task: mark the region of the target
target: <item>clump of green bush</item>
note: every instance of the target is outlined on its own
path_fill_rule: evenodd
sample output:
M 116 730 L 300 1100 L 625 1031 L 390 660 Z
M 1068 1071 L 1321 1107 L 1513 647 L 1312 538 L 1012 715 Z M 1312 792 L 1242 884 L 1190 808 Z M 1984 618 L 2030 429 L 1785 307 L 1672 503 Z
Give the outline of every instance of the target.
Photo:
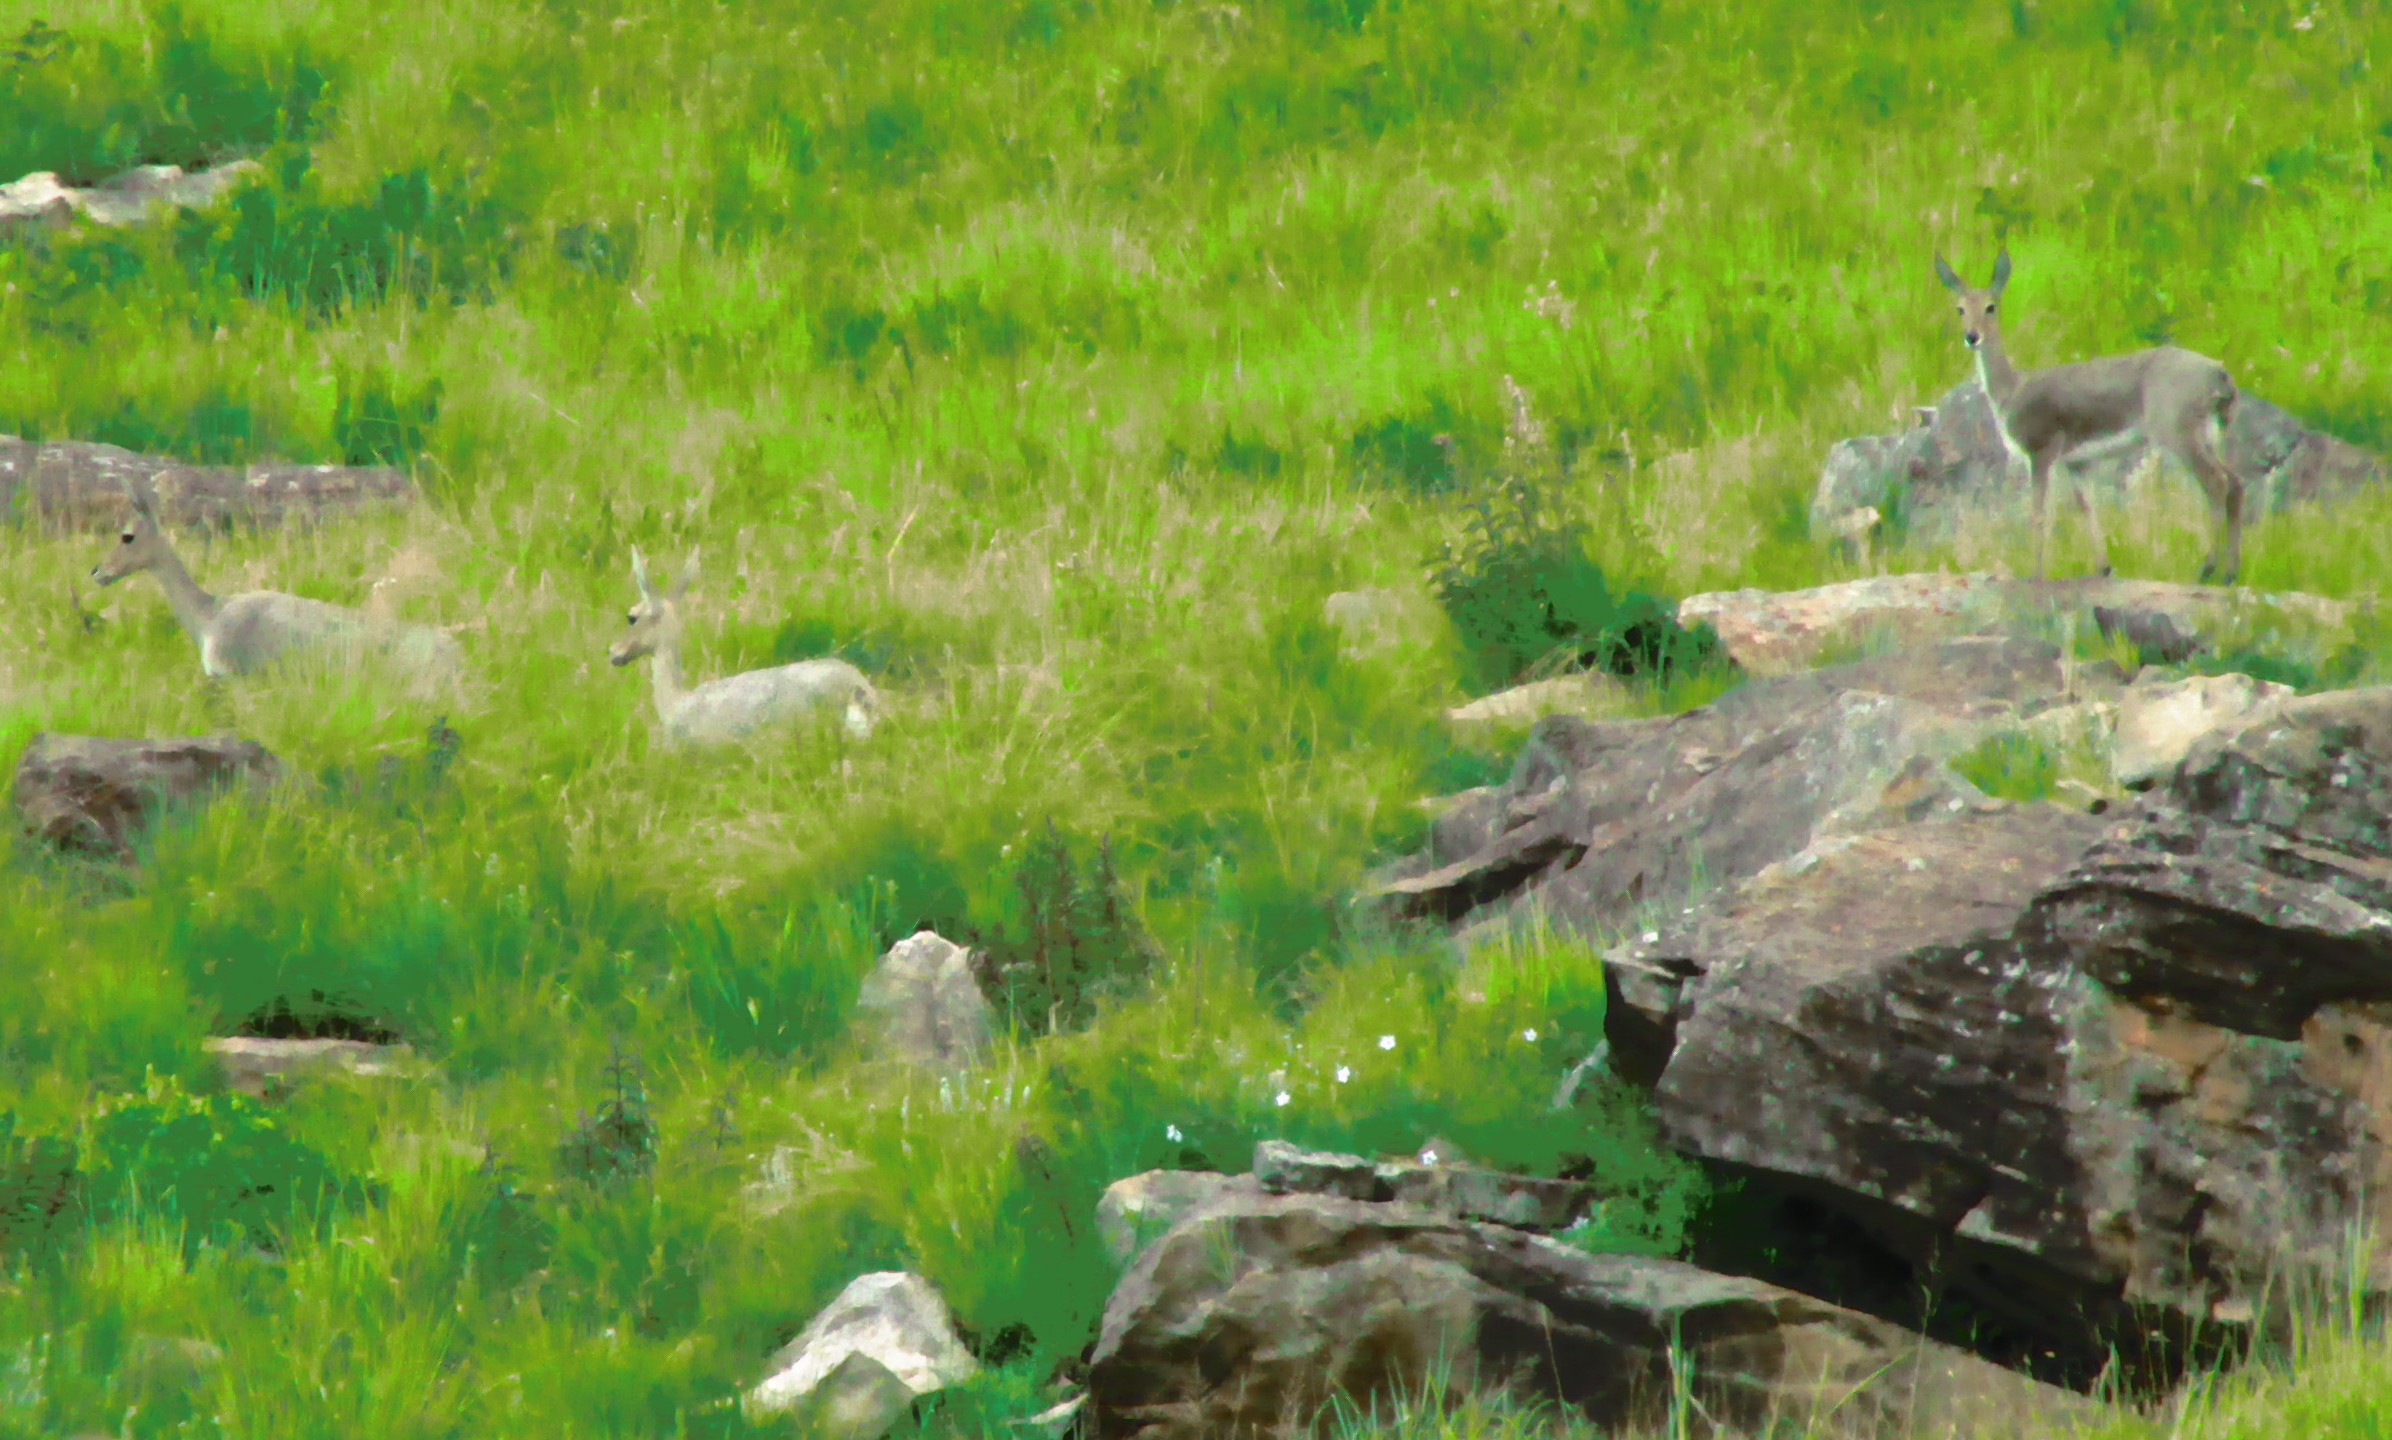
M 1565 476 L 1520 389 L 1506 377 L 1514 408 L 1502 471 L 1467 503 L 1461 538 L 1444 544 L 1431 570 L 1432 587 L 1465 646 L 1470 681 L 1481 691 L 1497 689 L 1535 673 L 1588 668 L 1663 684 L 1728 663 L 1716 634 L 1708 625 L 1680 626 L 1671 600 L 1633 588 L 1618 589 L 1588 549 L 1583 528 L 1556 497 Z

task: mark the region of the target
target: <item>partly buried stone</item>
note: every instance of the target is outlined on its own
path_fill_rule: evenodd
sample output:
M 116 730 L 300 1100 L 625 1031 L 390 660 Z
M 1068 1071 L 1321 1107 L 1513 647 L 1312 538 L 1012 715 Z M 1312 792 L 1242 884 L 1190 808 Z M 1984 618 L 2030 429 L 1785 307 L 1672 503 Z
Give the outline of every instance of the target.
M 1254 1185 L 1250 1179 L 1211 1171 L 1155 1170 L 1127 1177 L 1110 1184 L 1098 1201 L 1095 1218 L 1099 1238 L 1118 1267 L 1127 1267 L 1143 1249 L 1186 1215 L 1227 1188 Z
M 2258 680 L 2243 674 L 2203 675 L 2171 680 L 2147 672 L 2119 696 L 2113 735 L 2112 774 L 2118 783 L 2131 789 L 2146 788 L 2181 761 L 2199 739 L 2213 732 L 2254 721 L 2295 693 L 2290 686 Z
M 337 1076 L 372 1078 L 416 1078 L 422 1071 L 409 1047 L 335 1038 L 279 1038 L 235 1036 L 208 1039 L 204 1048 L 220 1062 L 228 1088 L 264 1100 L 279 1100 L 308 1080 Z
M 119 525 L 128 513 L 131 486 L 151 485 L 162 516 L 170 525 L 218 530 L 236 527 L 275 527 L 291 521 L 312 522 L 373 507 L 411 502 L 418 492 L 405 472 L 389 467 L 267 462 L 243 466 L 192 465 L 99 442 L 67 440 L 40 442 L 0 435 L 0 521 L 28 524 L 50 531 L 86 531 Z
M 746 1408 L 756 1416 L 796 1412 L 818 1419 L 838 1415 L 841 1440 L 870 1440 L 896 1421 L 913 1399 L 962 1382 L 979 1368 L 956 1334 L 946 1303 L 928 1281 L 910 1273 L 891 1271 L 859 1275 L 787 1345 L 768 1361 L 769 1376 L 746 1393 Z M 893 1389 L 883 1375 L 899 1382 Z
M 1815 1436 L 1902 1440 L 2043 1433 L 2098 1412 L 2091 1403 L 1873 1319 L 1777 1288 L 1663 1259 L 1586 1253 L 1541 1236 L 1433 1215 L 1413 1207 L 1316 1195 L 1227 1190 L 1148 1248 L 1110 1298 L 1089 1368 L 1089 1417 L 1097 1440 L 1246 1440 L 1304 1434 L 1320 1411 L 1340 1401 L 1361 1409 L 1417 1398 L 1434 1383 L 1452 1400 L 1505 1393 L 1613 1428 L 1659 1431 L 1670 1421 L 1675 1351 L 1694 1434 L 1760 1433 L 1780 1421 Z
M 958 1071 L 976 1062 L 992 1043 L 989 1010 L 972 967 L 972 952 L 927 929 L 896 943 L 863 982 L 858 998 L 859 1022 L 868 1030 L 867 1047 L 874 1055 L 915 1065 Z
M 280 762 L 258 742 L 225 737 L 132 740 L 37 733 L 19 761 L 11 794 L 24 833 L 59 849 L 130 859 L 136 841 L 166 807 L 201 802 L 239 784 L 261 788 L 281 776 Z
M 2356 1271 L 2367 1294 L 2392 1295 L 2392 1083 L 2392 708 L 2392 687 L 2283 700 L 2256 722 L 2207 734 L 2145 794 L 2097 819 L 2053 806 L 1990 804 L 1940 821 L 1820 840 L 1802 855 L 1729 885 L 1611 956 L 1606 1027 L 1619 1073 L 1654 1086 L 1656 1116 L 1669 1143 L 1846 1219 L 1846 1240 L 1906 1262 L 1913 1277 L 1979 1309 L 1977 1341 L 2087 1376 L 2117 1353 L 2164 1373 L 2191 1338 L 2283 1310 L 2290 1297 L 2345 1283 L 2353 1235 L 2368 1235 Z M 1876 1307 L 1866 1296 L 1822 1287 L 1828 1297 Z

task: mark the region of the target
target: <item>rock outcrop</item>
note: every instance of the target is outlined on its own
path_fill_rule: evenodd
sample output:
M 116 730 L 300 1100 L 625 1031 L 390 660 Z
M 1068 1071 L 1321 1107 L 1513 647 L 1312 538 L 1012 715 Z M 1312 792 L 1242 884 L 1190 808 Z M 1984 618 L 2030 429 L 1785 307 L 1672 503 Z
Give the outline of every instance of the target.
M 2098 819 L 2048 805 L 1986 804 L 1940 820 L 1824 840 L 1723 890 L 1615 952 L 1608 1029 L 1620 1070 L 1649 1084 L 1669 1143 L 1835 1212 L 1904 1264 L 1915 1286 L 1949 1291 L 2008 1332 L 2016 1351 L 2082 1377 L 2115 1346 L 2165 1374 L 2193 1335 L 2238 1327 L 2342 1277 L 2352 1232 L 2392 1221 L 2392 828 L 2392 688 L 2282 701 L 2239 730 L 2207 733 L 2152 791 Z M 2378 1244 L 2360 1263 L 2370 1290 L 2392 1287 L 2392 1261 Z
M 1322 1409 L 1338 1401 L 1362 1408 L 1418 1397 L 1434 1381 L 1453 1399 L 1506 1391 L 1610 1427 L 1661 1432 L 1682 1385 L 1686 1434 L 1757 1433 L 1781 1419 L 1822 1437 L 1989 1437 L 2051 1431 L 2094 1411 L 2089 1402 L 1868 1317 L 1760 1282 L 1648 1257 L 1591 1254 L 1521 1230 L 1436 1216 L 1408 1205 L 1226 1189 L 1145 1251 L 1109 1301 L 1089 1371 L 1089 1418 L 1098 1440 L 1246 1440 L 1302 1434 Z
M 122 859 L 133 856 L 135 842 L 166 807 L 199 802 L 237 785 L 263 786 L 281 776 L 281 763 L 258 742 L 225 737 L 134 740 L 38 733 L 19 760 L 11 794 L 24 834 L 56 849 Z

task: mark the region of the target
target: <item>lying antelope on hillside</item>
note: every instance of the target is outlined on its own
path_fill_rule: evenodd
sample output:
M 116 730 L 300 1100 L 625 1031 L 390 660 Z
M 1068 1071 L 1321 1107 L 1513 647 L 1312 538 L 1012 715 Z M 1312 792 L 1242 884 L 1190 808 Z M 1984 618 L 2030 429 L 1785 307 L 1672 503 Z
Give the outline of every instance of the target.
M 89 572 L 95 586 L 106 586 L 143 570 L 155 575 L 177 620 L 198 645 L 203 672 L 211 678 L 246 675 L 302 651 L 357 654 L 370 650 L 386 653 L 420 675 L 452 675 L 461 665 L 461 650 L 452 636 L 435 628 L 374 619 L 341 606 L 275 591 L 252 591 L 220 598 L 199 587 L 167 540 L 150 495 L 142 488 L 130 487 L 131 512 L 117 542 Z
M 1976 357 L 1981 382 L 1994 406 L 2004 442 L 2014 461 L 2022 456 L 2031 467 L 2037 579 L 2044 575 L 2050 523 L 2048 491 L 2050 469 L 2072 451 L 2095 442 L 2136 432 L 2190 469 L 2207 497 L 2220 532 L 2201 570 L 2202 579 L 2232 585 L 2239 571 L 2245 487 L 2223 458 L 2223 431 L 2231 419 L 2237 390 L 2221 362 L 2180 347 L 2165 346 L 2021 373 L 2008 361 L 1995 312 L 2011 270 L 2006 247 L 1998 255 L 1987 288 L 1971 288 L 1937 254 L 1936 273 L 1957 298 L 1963 340 Z M 2092 535 L 2101 574 L 2110 573 L 2107 546 L 2092 504 L 2080 480 L 2070 485 Z
M 737 674 L 685 688 L 680 661 L 684 624 L 679 606 L 697 569 L 694 553 L 667 592 L 652 585 L 644 558 L 636 548 L 632 552 L 633 576 L 642 598 L 628 613 L 629 631 L 610 646 L 610 662 L 619 667 L 650 656 L 654 704 L 668 741 L 678 744 L 717 744 L 740 740 L 762 730 L 836 709 L 849 733 L 858 739 L 869 737 L 878 708 L 877 694 L 861 670 L 841 659 L 821 658 Z

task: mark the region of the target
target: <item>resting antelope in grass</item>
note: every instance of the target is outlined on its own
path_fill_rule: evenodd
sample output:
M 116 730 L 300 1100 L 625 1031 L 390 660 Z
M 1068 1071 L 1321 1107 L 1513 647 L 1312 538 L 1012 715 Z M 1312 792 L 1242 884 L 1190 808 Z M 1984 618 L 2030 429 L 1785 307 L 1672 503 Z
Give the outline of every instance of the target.
M 436 628 L 375 619 L 345 607 L 275 591 L 252 591 L 220 598 L 199 587 L 167 540 L 150 496 L 141 488 L 128 488 L 132 510 L 117 542 L 89 572 L 94 586 L 106 586 L 143 570 L 155 575 L 177 620 L 199 647 L 202 670 L 210 679 L 250 674 L 305 650 L 354 655 L 370 650 L 386 653 L 420 676 L 454 675 L 462 661 L 455 638 Z
M 655 706 L 668 741 L 678 744 L 717 744 L 737 741 L 763 730 L 836 709 L 848 733 L 859 739 L 870 736 L 878 706 L 877 694 L 863 673 L 844 659 L 822 658 L 736 674 L 688 688 L 684 684 L 680 659 L 684 623 L 679 606 L 697 569 L 694 553 L 669 589 L 660 592 L 651 582 L 643 555 L 635 548 L 631 551 L 633 576 L 642 598 L 628 613 L 629 631 L 610 646 L 610 661 L 618 667 L 649 656 Z
M 1957 297 L 1963 342 L 1974 352 L 1981 382 L 1995 408 L 2002 438 L 2013 460 L 2023 457 L 2031 467 L 2037 579 L 2044 576 L 2050 525 L 2048 489 L 2051 468 L 2077 448 L 2134 431 L 2190 469 L 2208 498 L 2220 532 L 2201 570 L 2201 579 L 2232 585 L 2239 571 L 2245 495 L 2243 483 L 2223 459 L 2223 433 L 2234 407 L 2237 390 L 2222 363 L 2184 348 L 2165 346 L 2022 373 L 2009 362 L 1995 311 L 2011 270 L 2005 247 L 1997 257 L 1988 287 L 1972 289 L 1939 254 L 1934 260 L 1939 279 Z M 2072 477 L 2071 488 L 2090 528 L 2101 574 L 2111 572 L 2106 542 L 2083 482 Z

